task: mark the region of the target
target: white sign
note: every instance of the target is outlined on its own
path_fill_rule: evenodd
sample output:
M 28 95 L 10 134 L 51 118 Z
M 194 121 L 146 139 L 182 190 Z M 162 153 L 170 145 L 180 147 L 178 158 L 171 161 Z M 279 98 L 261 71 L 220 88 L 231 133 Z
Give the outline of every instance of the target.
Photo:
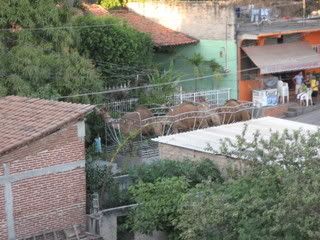
M 265 90 L 253 90 L 253 100 L 254 106 L 260 107 L 267 106 L 274 106 L 278 104 L 278 93 L 277 89 L 269 89 Z

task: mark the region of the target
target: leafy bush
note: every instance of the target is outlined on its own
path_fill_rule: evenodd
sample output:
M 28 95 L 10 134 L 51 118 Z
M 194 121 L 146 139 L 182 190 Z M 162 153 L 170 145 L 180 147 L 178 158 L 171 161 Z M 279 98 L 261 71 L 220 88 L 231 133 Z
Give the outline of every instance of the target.
M 224 153 L 246 159 L 252 163 L 245 175 L 230 180 L 221 185 L 211 183 L 199 185 L 184 196 L 178 211 L 177 227 L 181 232 L 180 237 L 185 240 L 220 239 L 294 239 L 316 239 L 320 237 L 319 231 L 320 225 L 320 213 L 318 206 L 320 199 L 319 151 L 320 137 L 320 132 L 308 133 L 300 131 L 277 133 L 272 134 L 270 139 L 265 139 L 257 132 L 253 141 L 246 139 L 246 128 L 242 135 L 237 137 L 236 143 L 226 140 L 223 147 Z M 199 221 L 192 221 L 195 217 Z
M 198 170 L 200 180 L 195 177 L 189 177 L 184 167 L 178 164 L 162 163 L 161 167 L 150 167 L 143 170 L 144 174 L 140 174 L 140 179 L 149 182 L 136 185 L 132 190 L 136 200 L 140 205 L 132 214 L 132 225 L 136 231 L 151 232 L 155 230 L 162 230 L 166 231 L 177 239 L 188 240 L 208 240 L 259 239 L 263 240 L 276 239 L 320 239 L 320 213 L 319 209 L 320 195 L 320 158 L 319 154 L 320 132 L 310 133 L 299 131 L 272 134 L 270 139 L 265 139 L 258 132 L 253 139 L 248 140 L 245 129 L 243 135 L 236 137 L 236 143 L 226 140 L 222 150 L 225 154 L 247 159 L 252 163 L 244 175 L 228 179 L 222 183 L 209 181 L 204 181 L 196 185 L 189 184 L 187 189 L 180 190 L 176 177 L 169 179 L 165 177 L 177 175 L 186 177 L 196 182 L 202 181 L 202 174 L 206 175 L 208 166 L 202 165 L 203 173 Z M 172 191 L 168 191 L 161 185 L 164 181 Z M 169 206 L 164 203 L 172 198 Z
M 1 1 L 0 18 L 0 28 L 11 28 L 11 31 L 4 31 L 0 33 L 0 66 L 1 70 L 0 79 L 0 95 L 11 95 L 9 94 L 48 98 L 94 91 L 101 91 L 103 86 L 100 77 L 91 61 L 81 56 L 74 48 L 74 36 L 77 34 L 69 27 L 63 28 L 71 23 L 72 11 L 66 4 L 61 4 L 57 7 L 57 0 L 38 1 L 25 0 L 21 1 Z M 99 97 L 83 97 L 79 98 L 73 98 L 69 100 L 80 102 L 99 102 Z M 39 28 L 35 31 L 27 28 Z
M 130 193 L 125 189 L 120 189 L 119 183 L 115 180 L 115 176 L 112 172 L 110 167 L 101 166 L 96 160 L 87 160 L 86 165 L 87 192 L 87 194 L 100 193 L 100 205 L 102 209 L 110 208 L 120 206 L 126 205 L 132 203 L 132 199 Z M 104 184 L 107 191 L 101 193 L 102 185 Z
M 157 180 L 163 178 L 180 177 L 184 177 L 187 179 L 191 186 L 193 186 L 204 181 L 211 180 L 215 182 L 222 182 L 223 180 L 220 172 L 217 168 L 213 161 L 209 160 L 194 161 L 186 160 L 182 161 L 164 160 L 160 160 L 162 161 L 157 161 L 150 164 L 144 164 L 133 168 L 129 170 L 129 175 L 136 181 L 140 181 L 148 183 L 153 183 Z
M 128 0 L 101 0 L 100 2 L 100 6 L 101 5 L 106 8 L 110 9 L 112 8 L 125 7 L 128 2 Z
M 139 232 L 149 234 L 156 230 L 160 231 L 164 231 L 170 234 L 171 239 L 174 239 L 177 235 L 174 228 L 174 222 L 177 217 L 177 207 L 178 207 L 182 197 L 187 191 L 189 187 L 187 180 L 184 178 L 172 177 L 174 178 L 167 178 L 159 179 L 153 183 L 146 183 L 140 182 L 129 189 L 138 205 L 129 216 L 129 224 L 132 229 Z
M 318 204 L 320 200 L 320 177 L 318 173 L 319 166 L 314 170 L 309 169 L 304 172 L 295 171 L 291 172 L 277 166 L 272 173 L 268 171 L 261 172 L 253 175 L 248 175 L 226 184 L 220 185 L 204 184 L 193 189 L 189 193 L 185 195 L 179 207 L 178 211 L 177 228 L 181 233 L 180 238 L 186 240 L 227 239 L 260 239 L 264 240 L 273 239 L 319 239 L 320 217 L 320 213 L 318 209 Z
M 137 31 L 123 22 L 113 17 L 97 17 L 89 15 L 90 16 L 79 17 L 74 24 L 80 25 L 93 26 L 79 29 L 80 37 L 78 48 L 81 53 L 93 59 L 104 78 L 106 86 L 119 85 L 128 81 L 128 79 L 132 79 L 132 75 L 138 74 L 142 72 L 145 73 L 145 68 L 148 68 L 152 64 L 153 46 L 151 39 L 148 35 Z
M 179 232 L 174 223 L 178 217 L 178 209 L 182 198 L 187 191 L 195 185 L 204 181 L 211 181 L 221 183 L 223 180 L 221 175 L 214 163 L 210 160 L 202 160 L 198 162 L 187 160 L 182 161 L 162 160 L 148 164 L 141 165 L 129 170 L 129 176 L 132 177 L 136 184 L 131 187 L 130 191 L 133 200 L 139 204 L 138 207 L 131 212 L 129 217 L 128 226 L 134 230 L 144 233 L 151 233 L 156 230 L 168 232 L 170 239 L 177 239 Z
M 162 74 L 158 71 L 156 71 L 152 74 L 149 77 L 149 84 L 160 85 L 162 86 L 160 86 L 151 88 L 140 91 L 139 102 L 142 104 L 148 105 L 157 104 L 167 104 L 171 101 L 170 97 L 171 95 L 172 97 L 176 90 L 176 86 L 175 81 L 179 79 L 179 77 L 175 75 L 175 73 L 172 66 L 170 69 Z
M 0 85 L 6 89 L 6 94 L 11 95 L 16 95 L 33 96 L 47 98 L 62 96 L 66 96 L 85 92 L 98 91 L 102 89 L 102 83 L 92 64 L 86 59 L 82 57 L 77 53 L 63 54 L 65 53 L 53 52 L 47 53 L 43 47 L 27 45 L 25 46 L 16 46 L 6 53 L 0 55 L 0 59 L 7 59 L 7 62 L 2 62 L 5 66 L 4 70 L 6 75 L 2 79 Z M 98 102 L 99 97 L 83 97 L 71 99 L 72 101 L 91 102 Z

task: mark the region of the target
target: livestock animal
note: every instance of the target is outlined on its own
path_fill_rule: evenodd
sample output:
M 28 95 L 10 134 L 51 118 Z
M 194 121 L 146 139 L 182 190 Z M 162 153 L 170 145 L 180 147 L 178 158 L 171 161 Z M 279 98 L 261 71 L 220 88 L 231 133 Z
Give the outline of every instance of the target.
M 205 128 L 207 127 L 221 125 L 219 116 L 215 113 L 211 111 L 208 105 L 203 103 L 184 102 L 180 104 L 171 108 L 167 115 L 169 121 L 164 127 L 168 128 L 169 124 L 169 131 L 176 133 L 188 131 L 195 129 Z
M 245 109 L 241 106 L 241 103 L 234 99 L 229 99 L 231 100 L 227 100 L 223 107 L 219 109 L 219 113 L 222 125 L 223 124 L 227 124 L 235 122 L 246 121 L 251 119 L 251 117 L 249 111 Z
M 152 135 L 153 130 L 151 126 L 141 126 L 141 121 L 152 117 L 153 115 L 151 111 L 147 108 L 143 106 L 138 106 L 135 110 L 134 112 L 129 112 L 123 115 L 120 120 L 120 129 L 122 133 L 123 134 L 127 136 L 131 134 L 130 133 L 142 131 L 141 132 L 142 135 Z

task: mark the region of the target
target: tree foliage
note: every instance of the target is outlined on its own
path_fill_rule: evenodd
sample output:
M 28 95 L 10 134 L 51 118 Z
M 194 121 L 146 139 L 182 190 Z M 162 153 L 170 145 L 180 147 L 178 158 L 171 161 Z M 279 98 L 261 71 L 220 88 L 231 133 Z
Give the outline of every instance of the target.
M 263 138 L 257 133 L 253 141 L 248 141 L 244 134 L 238 137 L 236 144 L 226 140 L 224 148 L 225 154 L 236 156 L 247 157 L 252 163 L 246 174 L 235 179 L 231 179 L 221 185 L 213 184 L 203 184 L 193 189 L 185 195 L 178 211 L 179 215 L 177 228 L 181 231 L 181 239 L 189 240 L 194 239 L 318 239 L 320 226 L 318 205 L 319 199 L 320 181 L 319 171 L 320 167 L 319 160 L 319 150 L 320 132 L 306 134 L 300 131 L 290 133 L 286 130 L 283 134 L 274 133 L 269 140 Z M 196 217 L 199 221 L 190 221 L 191 217 Z
M 122 21 L 112 17 L 97 17 L 89 15 L 77 19 L 76 24 L 78 25 L 93 26 L 80 29 L 79 51 L 92 59 L 104 77 L 106 87 L 115 84 L 121 85 L 119 84 L 134 80 L 135 80 L 139 74 L 145 76 L 150 73 L 150 66 L 152 62 L 153 45 L 150 37 L 146 34 L 138 32 L 134 29 Z
M 154 85 L 154 87 L 140 91 L 139 102 L 144 105 L 148 105 L 157 104 L 159 105 L 171 103 L 169 102 L 173 100 L 169 97 L 173 96 L 176 90 L 176 86 L 175 81 L 179 79 L 179 77 L 175 75 L 173 68 L 170 68 L 169 70 L 163 73 L 156 71 L 148 76 L 148 83 L 152 85 Z
M 109 9 L 114 8 L 116 8 L 125 7 L 128 2 L 128 0 L 100 0 L 99 3 L 104 7 Z
M 138 218 L 133 217 L 133 226 L 138 230 L 149 232 L 158 229 L 167 231 L 182 240 L 249 239 L 259 239 L 263 240 L 276 239 L 320 239 L 320 217 L 319 205 L 320 197 L 320 157 L 319 153 L 320 131 L 309 133 L 302 130 L 292 132 L 272 133 L 270 138 L 266 138 L 257 132 L 253 139 L 246 137 L 247 132 L 245 128 L 243 134 L 236 137 L 236 141 L 224 140 L 222 146 L 223 154 L 248 160 L 249 167 L 243 175 L 234 177 L 230 176 L 226 181 L 222 182 L 203 179 L 197 184 L 190 184 L 186 191 L 178 192 L 178 201 L 171 202 L 169 216 L 176 219 L 170 219 L 170 228 L 162 228 L 160 220 L 154 220 L 148 214 L 149 209 L 142 206 L 152 203 L 151 207 L 161 213 L 166 210 L 168 206 L 157 204 L 156 199 L 173 197 L 156 184 L 148 183 L 149 189 L 137 185 L 134 190 L 138 202 L 143 203 L 139 209 Z M 173 175 L 172 172 L 180 170 L 171 170 L 169 164 L 156 174 L 151 175 L 154 171 L 150 167 L 149 174 L 154 177 L 144 179 L 146 181 L 163 176 L 162 180 Z M 146 229 L 141 226 L 150 222 L 155 225 Z M 168 219 L 168 216 L 156 215 L 160 218 Z
M 208 75 L 210 71 L 213 75 L 213 88 L 219 87 L 214 84 L 216 81 L 214 80 L 218 80 L 218 82 L 223 80 L 223 67 L 214 59 L 210 60 L 206 60 L 200 53 L 195 53 L 190 57 L 186 57 L 186 62 L 190 64 L 193 68 L 194 76 L 197 78 L 203 77 L 204 73 L 208 73 Z M 198 80 L 195 80 L 195 88 L 197 91 L 198 85 Z
M 213 162 L 209 160 L 203 160 L 199 162 L 195 162 L 188 160 L 182 162 L 167 160 L 162 160 L 153 163 L 139 166 L 130 170 L 129 174 L 136 184 L 130 189 L 133 199 L 139 205 L 130 215 L 129 227 L 134 230 L 143 233 L 149 234 L 155 231 L 164 231 L 168 233 L 171 239 L 178 239 L 179 231 L 176 227 L 176 221 L 178 218 L 178 207 L 183 196 L 191 188 L 204 181 L 218 182 L 222 182 L 223 180 L 219 171 Z
M 0 63 L 1 69 L 0 76 L 1 80 L 0 87 L 0 94 L 5 95 L 12 94 L 19 95 L 34 96 L 48 98 L 94 91 L 102 90 L 102 83 L 99 76 L 91 62 L 78 54 L 74 47 L 74 37 L 76 33 L 70 25 L 73 13 L 64 1 L 48 0 L 33 1 L 29 0 L 16 1 L 12 0 L 7 1 L 1 0 L 0 18 L 0 28 L 8 30 L 0 32 Z M 80 101 L 84 102 L 97 101 L 96 97 L 94 98 L 85 98 L 71 99 L 74 101 Z
M 182 161 L 166 160 L 160 160 L 162 161 L 157 161 L 150 164 L 145 164 L 138 166 L 134 167 L 129 170 L 129 174 L 134 181 L 141 181 L 147 183 L 153 183 L 157 180 L 162 178 L 181 177 L 185 177 L 188 181 L 191 187 L 197 184 L 208 180 L 216 182 L 222 182 L 223 180 L 220 172 L 216 166 L 212 161 L 208 160 L 202 160 L 198 162 L 194 161 L 186 160 Z
M 188 187 L 188 183 L 185 178 L 172 177 L 174 178 L 166 178 L 160 179 L 152 183 L 148 183 L 140 182 L 129 190 L 133 193 L 133 197 L 139 205 L 135 208 L 130 216 L 130 220 L 132 229 L 141 233 L 150 234 L 156 230 L 170 233 L 172 239 L 176 238 L 176 232 L 174 228 L 174 222 L 177 218 L 177 207 L 178 207 L 182 197 L 187 191 Z

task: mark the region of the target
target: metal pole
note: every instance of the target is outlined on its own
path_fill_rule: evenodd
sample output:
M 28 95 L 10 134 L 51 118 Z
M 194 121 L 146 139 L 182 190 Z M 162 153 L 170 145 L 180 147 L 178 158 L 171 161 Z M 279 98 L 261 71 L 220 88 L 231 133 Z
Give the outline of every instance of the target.
M 228 67 L 228 49 L 227 51 L 228 45 L 227 43 L 228 39 L 228 16 L 226 19 L 225 34 L 225 67 L 227 71 Z
M 303 19 L 307 18 L 306 17 L 306 0 L 303 0 Z

